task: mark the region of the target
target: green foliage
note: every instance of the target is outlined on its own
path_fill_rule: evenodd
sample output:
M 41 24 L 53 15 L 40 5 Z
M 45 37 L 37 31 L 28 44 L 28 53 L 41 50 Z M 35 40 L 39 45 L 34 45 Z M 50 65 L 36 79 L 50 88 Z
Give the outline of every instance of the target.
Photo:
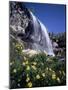
M 66 32 L 55 34 L 52 32 L 53 33 L 49 33 L 50 38 L 54 41 L 57 42 L 60 48 L 65 48 L 66 46 Z
M 15 41 L 13 41 L 10 46 L 10 88 L 22 88 L 37 87 L 48 86 L 61 85 L 65 85 L 66 83 L 66 72 L 65 61 L 61 61 L 57 59 L 59 58 L 56 57 L 48 56 L 43 53 L 37 54 L 31 57 L 28 56 L 23 54 L 22 51 L 25 48 L 22 45 Z

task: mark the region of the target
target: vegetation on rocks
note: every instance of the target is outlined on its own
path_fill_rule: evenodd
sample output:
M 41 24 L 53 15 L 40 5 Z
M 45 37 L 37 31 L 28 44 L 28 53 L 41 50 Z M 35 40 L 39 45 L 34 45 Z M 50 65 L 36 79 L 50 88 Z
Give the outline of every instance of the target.
M 55 56 L 56 57 L 49 56 L 43 53 L 40 53 L 35 55 L 35 53 L 31 58 L 29 55 L 25 55 L 22 51 L 24 48 L 24 44 L 21 44 L 15 40 L 11 39 L 10 44 L 10 88 L 24 88 L 39 87 L 50 86 L 61 85 L 65 85 L 66 83 L 66 71 L 65 60 L 62 61 L 57 58 L 59 57 Z

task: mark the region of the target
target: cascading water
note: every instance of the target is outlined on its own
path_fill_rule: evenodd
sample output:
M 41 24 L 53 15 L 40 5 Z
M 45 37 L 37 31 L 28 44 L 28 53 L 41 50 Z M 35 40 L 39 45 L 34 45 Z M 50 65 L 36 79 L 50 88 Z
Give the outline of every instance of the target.
M 46 39 L 46 43 L 44 40 L 44 44 L 46 44 L 46 47 L 44 48 L 48 53 L 49 55 L 53 55 L 54 56 L 53 50 L 50 38 L 49 37 L 47 30 L 44 25 L 40 22 L 41 28 L 42 31 Z
M 33 21 L 33 25 L 34 31 L 32 38 L 33 38 L 35 43 L 32 45 L 32 48 L 36 50 L 46 52 L 50 55 L 54 56 L 53 48 L 52 47 L 51 40 L 50 39 L 46 28 L 40 20 L 36 18 L 36 16 L 30 11 L 31 16 Z

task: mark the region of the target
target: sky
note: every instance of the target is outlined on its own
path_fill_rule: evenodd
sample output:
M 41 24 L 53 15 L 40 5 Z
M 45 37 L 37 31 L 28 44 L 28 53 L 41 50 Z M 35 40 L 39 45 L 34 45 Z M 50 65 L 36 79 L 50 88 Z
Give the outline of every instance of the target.
M 66 30 L 65 31 L 66 24 L 65 26 L 66 22 L 65 24 L 66 21 L 65 18 L 66 20 L 65 6 L 66 5 L 60 5 L 56 4 L 58 5 L 54 4 L 48 4 L 34 3 L 25 3 L 25 6 L 33 11 L 34 15 L 45 25 L 48 31 L 48 32 L 52 32 L 56 33 L 65 32 Z

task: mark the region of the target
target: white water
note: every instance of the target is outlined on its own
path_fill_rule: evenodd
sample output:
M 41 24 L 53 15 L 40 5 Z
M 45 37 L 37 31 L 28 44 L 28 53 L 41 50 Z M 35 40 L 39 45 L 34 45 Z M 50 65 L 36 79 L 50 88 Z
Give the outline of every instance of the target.
M 53 50 L 50 38 L 49 37 L 47 30 L 44 25 L 44 23 L 43 25 L 40 21 L 41 29 L 46 39 L 46 44 L 45 42 L 46 46 L 47 47 L 45 47 L 47 52 L 48 52 L 49 55 L 53 55 L 54 56 Z
M 38 19 L 36 17 L 31 11 L 30 13 L 33 20 L 34 33 L 34 37 L 31 37 L 35 39 L 34 40 L 38 43 L 34 43 L 33 48 L 39 51 L 40 50 L 44 52 L 46 52 L 50 55 L 54 56 L 54 54 L 52 46 L 51 41 L 48 34 L 47 30 L 43 23 Z M 40 44 L 41 43 L 43 44 Z

